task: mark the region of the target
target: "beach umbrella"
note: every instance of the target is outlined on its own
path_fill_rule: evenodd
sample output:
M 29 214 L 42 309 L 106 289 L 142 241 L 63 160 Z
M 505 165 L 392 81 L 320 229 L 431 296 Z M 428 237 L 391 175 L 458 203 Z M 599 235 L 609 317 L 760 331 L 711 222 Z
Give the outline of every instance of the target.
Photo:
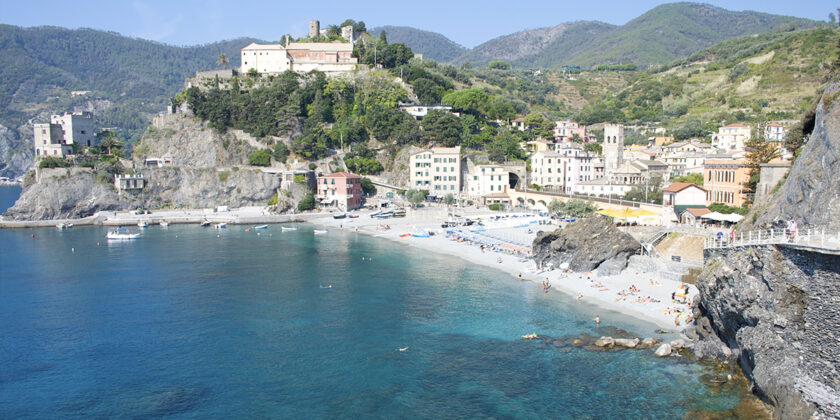
M 615 218 L 620 216 L 618 211 L 611 209 L 603 209 L 596 212 L 599 214 Z
M 653 216 L 657 214 L 650 211 L 642 209 L 637 209 L 632 211 L 633 215 L 633 216 L 637 217 L 642 216 Z

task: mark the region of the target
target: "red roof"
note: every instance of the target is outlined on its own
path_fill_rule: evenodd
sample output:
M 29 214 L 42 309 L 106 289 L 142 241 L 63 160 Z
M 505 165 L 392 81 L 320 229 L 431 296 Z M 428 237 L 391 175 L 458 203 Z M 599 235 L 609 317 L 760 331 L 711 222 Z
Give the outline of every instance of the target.
M 513 122 L 524 122 L 524 118 L 517 118 L 513 120 L 511 121 Z
M 360 176 L 358 175 L 346 172 L 337 172 L 331 174 L 322 176 L 322 178 L 360 178 Z
M 748 126 L 740 124 L 734 123 L 721 127 L 722 128 L 749 128 Z
M 706 214 L 707 214 L 712 212 L 707 208 L 689 208 L 685 210 L 696 217 L 699 217 Z
M 676 182 L 662 189 L 663 192 L 671 192 L 675 193 L 683 190 L 690 187 L 695 187 L 705 191 L 704 189 L 692 183 Z

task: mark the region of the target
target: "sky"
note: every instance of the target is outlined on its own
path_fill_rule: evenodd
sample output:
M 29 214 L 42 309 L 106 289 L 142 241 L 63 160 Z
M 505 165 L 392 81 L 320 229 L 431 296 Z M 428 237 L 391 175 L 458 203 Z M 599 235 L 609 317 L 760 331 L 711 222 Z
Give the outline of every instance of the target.
M 47 25 L 71 28 L 91 28 L 117 32 L 121 34 L 176 45 L 194 45 L 241 37 L 252 37 L 268 41 L 277 40 L 287 33 L 297 36 L 306 36 L 310 19 L 319 19 L 322 28 L 349 19 L 364 21 L 368 28 L 385 25 L 406 26 L 441 33 L 457 43 L 470 48 L 490 39 L 522 30 L 549 26 L 580 20 L 598 20 L 612 24 L 621 25 L 666 1 L 646 0 L 598 0 L 576 1 L 561 0 L 519 1 L 478 0 L 456 1 L 427 0 L 420 2 L 386 0 L 304 1 L 283 1 L 257 0 L 235 1 L 207 0 L 75 0 L 71 1 L 19 0 L 0 0 L 0 23 L 27 27 Z M 752 10 L 768 13 L 795 16 L 825 21 L 840 3 L 826 0 L 736 0 L 728 1 L 706 0 L 710 4 L 731 10 Z

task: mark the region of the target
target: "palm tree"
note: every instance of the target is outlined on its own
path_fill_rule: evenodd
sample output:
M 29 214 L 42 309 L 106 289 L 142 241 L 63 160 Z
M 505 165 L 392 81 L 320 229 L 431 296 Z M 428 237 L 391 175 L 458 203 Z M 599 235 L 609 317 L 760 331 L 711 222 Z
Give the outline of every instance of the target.
M 229 63 L 229 61 L 224 53 L 220 53 L 217 62 L 218 65 L 222 66 L 222 68 L 226 68 Z
M 107 149 L 107 154 L 110 155 L 113 148 L 118 148 L 122 146 L 122 144 L 115 134 L 111 131 L 104 131 L 96 135 L 100 141 L 100 147 L 103 147 Z

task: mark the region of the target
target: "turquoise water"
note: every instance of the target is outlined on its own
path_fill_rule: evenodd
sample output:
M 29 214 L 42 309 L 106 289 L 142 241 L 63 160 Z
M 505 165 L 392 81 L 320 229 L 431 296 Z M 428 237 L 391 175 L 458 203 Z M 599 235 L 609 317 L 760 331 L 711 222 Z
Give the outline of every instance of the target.
M 21 186 L 0 186 L 0 214 L 3 214 L 8 208 L 12 206 L 19 196 L 22 190 Z
M 533 332 L 555 336 L 609 332 L 610 325 L 647 335 L 654 327 L 599 310 L 603 326 L 593 326 L 595 311 L 556 294 L 543 295 L 535 283 L 519 282 L 502 273 L 446 256 L 430 255 L 385 241 L 336 231 L 314 237 L 310 227 L 284 233 L 275 225 L 258 235 L 235 226 L 221 232 L 195 226 L 173 226 L 167 229 L 151 226 L 137 242 L 108 244 L 104 239 L 106 228 L 0 230 L 0 418 L 115 417 L 229 418 L 234 417 L 311 418 L 678 418 L 692 409 L 725 410 L 739 402 L 734 392 L 712 392 L 697 380 L 704 368 L 678 359 L 658 360 L 647 351 L 596 352 L 519 339 L 520 335 Z

